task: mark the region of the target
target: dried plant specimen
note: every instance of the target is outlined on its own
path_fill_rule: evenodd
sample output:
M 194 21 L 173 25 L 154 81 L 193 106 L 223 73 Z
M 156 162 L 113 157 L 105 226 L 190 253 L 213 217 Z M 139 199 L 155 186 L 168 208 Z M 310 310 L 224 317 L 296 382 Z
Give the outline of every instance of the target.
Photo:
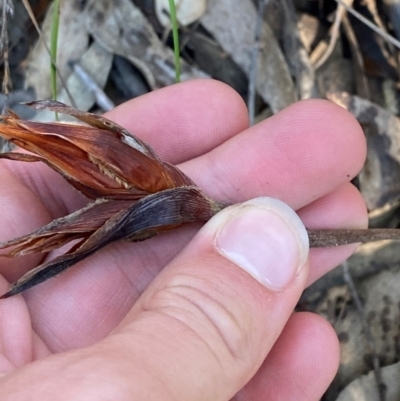
M 19 293 L 56 275 L 111 242 L 122 239 L 137 241 L 149 238 L 162 231 L 171 229 L 187 222 L 206 221 L 224 206 L 206 197 L 185 174 L 170 164 L 161 161 L 149 146 L 116 124 L 102 117 L 76 110 L 57 102 L 49 101 L 40 101 L 28 104 L 38 109 L 47 109 L 73 116 L 89 125 L 74 125 L 62 123 L 40 123 L 20 120 L 14 113 L 3 117 L 0 136 L 35 154 L 7 153 L 0 154 L 0 158 L 29 162 L 43 162 L 59 173 L 75 188 L 94 201 L 84 208 L 67 216 L 55 220 L 49 224 L 27 235 L 0 244 L 0 249 L 7 250 L 1 256 L 14 257 L 36 252 L 47 252 L 60 247 L 73 240 L 79 240 L 68 252 L 30 271 L 14 284 L 3 298 Z
M 118 125 L 103 117 L 80 111 L 55 101 L 38 101 L 27 104 L 38 109 L 45 109 L 74 116 L 88 125 L 75 125 L 63 123 L 43 123 L 20 120 L 14 113 L 1 117 L 0 136 L 31 153 L 2 153 L 0 158 L 28 162 L 43 162 L 63 176 L 70 184 L 93 201 L 85 207 L 67 216 L 55 220 L 34 232 L 0 244 L 0 249 L 5 251 L 0 256 L 13 257 L 39 252 L 48 252 L 75 240 L 74 245 L 64 254 L 34 268 L 13 284 L 10 290 L 0 298 L 5 298 L 22 292 L 53 277 L 112 242 L 120 240 L 139 241 L 147 239 L 163 231 L 172 229 L 185 223 L 196 222 L 205 222 L 226 206 L 205 196 L 189 177 L 171 164 L 161 161 L 151 147 Z M 350 243 L 384 239 L 400 239 L 400 230 L 367 230 L 308 230 L 311 246 L 335 246 Z

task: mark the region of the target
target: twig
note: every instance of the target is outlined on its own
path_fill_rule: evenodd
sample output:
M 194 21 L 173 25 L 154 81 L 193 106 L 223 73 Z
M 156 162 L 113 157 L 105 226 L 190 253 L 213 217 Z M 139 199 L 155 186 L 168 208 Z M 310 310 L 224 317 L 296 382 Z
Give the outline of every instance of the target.
M 196 32 L 201 24 L 201 20 L 200 19 L 196 21 L 189 27 L 189 30 L 182 28 L 184 32 L 185 36 L 181 39 L 180 48 L 180 52 L 182 52 L 185 48 L 187 44 L 188 44 L 190 40 Z
M 82 66 L 77 63 L 71 63 L 71 66 L 74 71 L 91 93 L 93 93 L 96 99 L 96 103 L 105 111 L 109 111 L 115 107 L 114 103 L 111 100 L 105 93 L 102 89 L 87 72 Z
M 368 80 L 365 74 L 364 64 L 364 60 L 362 56 L 356 36 L 352 27 L 349 20 L 348 15 L 344 15 L 343 20 L 343 27 L 350 46 L 350 50 L 351 50 L 354 69 L 357 94 L 362 97 L 366 99 L 371 99 L 371 95 L 369 87 Z
M 248 105 L 250 124 L 251 126 L 254 125 L 255 113 L 255 104 L 256 92 L 255 88 L 256 84 L 257 76 L 259 52 L 259 49 L 261 45 L 260 40 L 262 31 L 263 19 L 265 8 L 269 0 L 259 0 L 258 7 L 258 12 L 255 30 L 254 43 L 251 58 L 250 70 L 249 75 L 248 98 Z
M 339 325 L 344 318 L 346 310 L 347 305 L 351 298 L 348 286 L 347 288 L 344 295 L 343 296 L 343 302 L 340 308 L 339 313 L 336 319 L 333 324 L 332 324 L 336 332 Z M 346 262 L 343 263 L 347 263 L 347 260 Z
M 400 240 L 400 229 L 384 229 L 347 229 L 323 230 L 307 229 L 310 243 L 310 247 L 333 247 L 355 243 L 361 243 L 385 240 Z
M 4 65 L 4 73 L 2 86 L 2 90 L 4 97 L 4 103 L 0 114 L 6 115 L 8 114 L 9 96 L 9 92 L 11 88 L 12 84 L 10 75 L 9 62 L 9 44 L 7 20 L 7 12 L 12 16 L 14 11 L 12 0 L 3 0 L 1 4 L 2 4 L 2 23 L 0 37 L 0 52 Z M 8 141 L 2 140 L 0 144 L 0 152 L 10 151 L 12 147 L 11 143 Z
M 387 32 L 387 29 L 386 31 L 385 26 L 379 14 L 376 2 L 375 0 L 365 0 L 364 3 L 368 10 L 371 14 L 376 25 L 383 31 Z
M 6 96 L 3 110 L 2 111 L 3 115 L 5 113 L 8 106 L 8 97 L 11 86 L 12 85 L 10 76 L 9 63 L 9 55 L 8 38 L 7 13 L 13 16 L 13 12 L 14 10 L 12 1 L 4 0 L 2 2 L 2 24 L 0 36 L 0 41 L 1 55 L 4 65 L 4 74 L 2 88 L 2 93 Z
M 349 268 L 347 261 L 342 263 L 343 275 L 345 281 L 349 289 L 358 311 L 360 316 L 363 328 L 364 334 L 371 352 L 375 378 L 377 384 L 379 397 L 379 401 L 385 401 L 386 397 L 386 392 L 387 388 L 383 380 L 382 373 L 381 374 L 380 364 L 376 349 L 375 343 L 366 318 L 363 305 L 357 291 L 353 280 L 350 273 Z
M 387 41 L 395 46 L 400 49 L 400 41 L 399 41 L 392 36 L 388 34 L 381 29 L 373 23 L 359 13 L 351 7 L 347 6 L 347 4 L 342 0 L 334 0 L 338 3 L 344 7 L 350 13 L 354 16 L 361 21 L 371 29 L 380 35 L 387 40 Z
M 379 38 L 378 39 L 378 43 L 383 55 L 387 59 L 388 63 L 398 70 L 399 68 L 399 61 L 398 54 L 395 50 L 391 44 L 386 44 L 384 41 L 384 38 Z M 377 5 L 375 0 L 364 0 L 363 3 L 367 8 L 371 15 L 374 22 L 381 30 L 387 34 L 387 30 L 384 23 L 379 14 Z M 391 57 L 392 54 L 395 57 Z
M 281 2 L 285 17 L 284 22 L 283 41 L 283 45 L 289 67 L 296 83 L 298 90 L 301 99 L 317 98 L 320 97 L 315 78 L 315 72 L 313 67 L 311 64 L 307 51 L 300 37 L 297 21 L 296 11 L 292 0 L 282 0 Z
M 315 62 L 314 66 L 315 70 L 321 67 L 328 59 L 332 53 L 338 39 L 339 35 L 339 31 L 341 23 L 346 12 L 346 8 L 341 4 L 339 2 L 336 12 L 334 21 L 330 30 L 330 38 L 328 46 L 323 55 Z M 350 7 L 354 0 L 347 0 L 349 4 L 345 3 Z

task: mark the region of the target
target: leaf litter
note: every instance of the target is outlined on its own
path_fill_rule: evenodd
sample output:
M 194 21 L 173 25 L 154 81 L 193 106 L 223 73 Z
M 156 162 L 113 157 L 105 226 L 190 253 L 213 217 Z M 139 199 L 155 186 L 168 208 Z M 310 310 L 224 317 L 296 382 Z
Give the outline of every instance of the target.
M 183 0 L 180 33 L 182 40 L 182 80 L 211 76 L 230 84 L 248 101 L 249 90 L 254 91 L 254 114 L 257 121 L 277 112 L 299 99 L 314 97 L 327 98 L 348 109 L 360 122 L 367 137 L 368 155 L 366 165 L 355 181 L 367 203 L 372 228 L 398 228 L 400 220 L 399 185 L 400 161 L 399 144 L 399 51 L 391 37 L 399 39 L 399 5 L 398 1 L 353 0 L 352 8 L 381 31 L 372 30 L 345 9 L 334 2 L 310 0 L 292 2 L 268 0 L 263 16 L 257 14 L 258 1 L 210 0 L 192 5 Z M 44 146 L 41 154 L 4 153 L 4 157 L 31 162 L 43 162 L 50 165 L 92 201 L 88 206 L 31 234 L 10 242 L 8 252 L 46 252 L 68 241 L 77 241 L 68 254 L 59 256 L 59 269 L 69 265 L 74 257 L 85 257 L 102 245 L 121 238 L 142 239 L 156 231 L 143 226 L 134 234 L 123 229 L 137 218 L 136 209 L 160 207 L 160 197 L 174 198 L 169 195 L 178 189 L 182 198 L 194 196 L 201 204 L 203 197 L 186 176 L 161 161 L 147 145 L 120 128 L 113 130 L 97 117 L 89 117 L 89 126 L 84 126 L 75 137 L 67 137 L 60 126 L 53 125 L 55 132 L 45 135 L 42 122 L 54 119 L 54 113 L 47 111 L 38 102 L 36 112 L 16 104 L 50 97 L 49 58 L 46 48 L 37 36 L 22 2 L 14 2 L 14 19 L 8 14 L 7 35 L 1 39 L 8 48 L 9 77 L 6 71 L 3 76 L 10 93 L 0 99 L 3 110 L 8 105 L 22 117 L 21 121 L 11 114 L 5 124 L 21 124 L 40 138 L 35 146 L 51 142 L 55 152 Z M 80 110 L 98 113 L 144 91 L 173 84 L 175 77 L 168 23 L 164 13 L 165 1 L 123 0 L 112 2 L 101 0 L 76 1 L 64 0 L 61 4 L 58 60 L 57 68 L 65 83 L 59 82 L 58 100 L 70 106 L 69 91 Z M 341 339 L 342 360 L 337 377 L 323 400 L 353 400 L 356 393 L 364 400 L 397 399 L 398 381 L 392 379 L 400 358 L 398 350 L 400 310 L 398 296 L 400 285 L 398 270 L 400 255 L 396 241 L 365 243 L 346 263 L 361 300 L 374 341 L 383 381 L 389 389 L 385 392 L 377 391 L 379 384 L 373 374 L 373 359 L 366 343 L 359 310 L 355 306 L 341 270 L 337 268 L 305 291 L 298 308 L 316 311 L 329 319 L 334 325 Z M 134 166 L 130 172 L 114 163 L 120 156 L 132 153 L 146 161 L 147 168 L 153 173 L 165 168 L 169 178 L 153 178 L 152 189 L 140 185 Z M 51 11 L 50 0 L 30 1 L 33 13 L 41 26 L 43 38 L 49 39 Z M 85 141 L 86 136 L 99 138 L 97 129 L 109 132 L 108 141 L 125 138 L 110 166 L 108 155 L 101 151 L 102 145 Z M 66 146 L 83 168 L 78 172 L 66 164 L 63 158 Z M 262 17 L 261 37 L 255 42 L 255 25 L 258 17 Z M 250 79 L 252 62 L 258 67 L 255 82 Z M 31 273 L 46 279 L 49 269 Z M 158 221 L 159 228 L 170 225 L 172 221 Z M 3 150 L 8 151 L 11 142 L 3 142 Z M 25 131 L 25 141 L 34 139 Z

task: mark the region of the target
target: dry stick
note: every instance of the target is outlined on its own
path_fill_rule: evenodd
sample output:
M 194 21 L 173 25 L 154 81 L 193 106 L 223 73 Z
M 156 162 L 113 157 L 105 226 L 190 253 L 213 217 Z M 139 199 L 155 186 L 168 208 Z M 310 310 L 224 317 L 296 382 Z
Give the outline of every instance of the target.
M 82 66 L 77 63 L 70 63 L 70 65 L 76 74 L 91 93 L 95 96 L 96 102 L 104 111 L 109 111 L 115 107 L 115 106 L 111 99 L 107 96 L 103 90 L 97 83 Z
M 367 8 L 371 14 L 377 26 L 385 32 L 388 33 L 388 30 L 379 14 L 378 8 L 375 0 L 365 0 L 365 4 Z M 379 43 L 379 47 L 380 47 L 383 54 L 390 66 L 391 64 L 391 55 L 393 55 L 394 62 L 393 67 L 395 67 L 399 75 L 400 63 L 400 57 L 399 52 L 390 45 L 386 47 Z M 394 4 L 397 0 L 392 0 Z M 398 111 L 396 108 L 395 113 L 396 111 L 396 115 Z M 397 99 L 396 101 L 393 103 L 397 103 Z
M 316 84 L 315 73 L 313 66 L 311 64 L 309 56 L 307 51 L 301 40 L 298 27 L 296 11 L 292 0 L 284 0 L 281 2 L 283 10 L 285 27 L 284 32 L 284 48 L 288 64 L 297 86 L 297 90 L 301 99 L 318 98 L 319 97 L 319 91 Z
M 400 241 L 400 229 L 383 228 L 363 229 L 312 229 L 306 228 L 309 240 L 309 246 L 314 248 L 329 247 L 334 247 L 351 244 L 360 243 L 372 242 L 386 240 L 391 240 Z M 216 214 L 227 207 L 231 206 L 231 204 L 216 203 L 213 209 L 213 213 Z
M 382 19 L 379 14 L 378 8 L 375 0 L 364 0 L 364 4 L 367 8 L 371 15 L 377 27 L 383 31 L 383 32 L 388 33 L 385 25 Z M 384 56 L 388 63 L 398 70 L 399 70 L 399 61 L 398 54 L 391 44 L 387 44 L 387 47 L 382 44 L 384 43 L 379 43 L 378 39 L 379 46 Z M 393 64 L 390 59 L 394 59 L 395 61 Z M 391 56 L 392 54 L 395 55 L 393 58 Z M 397 56 L 397 61 L 396 59 Z
M 344 7 L 350 13 L 366 25 L 371 29 L 383 37 L 387 41 L 395 46 L 400 49 L 400 41 L 399 41 L 392 36 L 388 34 L 378 27 L 373 23 L 367 19 L 351 7 L 350 7 L 342 0 L 334 0 L 338 3 Z
M 343 27 L 345 31 L 346 36 L 349 43 L 353 61 L 354 68 L 357 93 L 359 96 L 367 99 L 371 99 L 371 94 L 370 92 L 368 80 L 365 74 L 364 62 L 362 54 L 355 34 L 353 29 L 351 25 L 347 13 L 343 18 Z
M 310 243 L 310 247 L 333 247 L 355 243 L 361 243 L 385 240 L 400 240 L 400 229 L 389 229 L 383 228 L 381 229 L 335 229 L 329 230 L 307 229 Z
M 269 0 L 259 0 L 258 9 L 258 14 L 256 23 L 255 34 L 253 49 L 251 59 L 249 75 L 248 96 L 248 106 L 249 114 L 250 126 L 254 125 L 255 113 L 255 103 L 256 93 L 255 89 L 257 77 L 257 70 L 259 54 L 260 42 L 261 35 L 262 31 L 263 19 L 265 8 Z
M 13 16 L 14 10 L 12 0 L 2 0 L 2 24 L 0 36 L 0 52 L 4 65 L 4 73 L 3 80 L 2 89 L 4 96 L 4 103 L 1 112 L 2 115 L 6 115 L 8 112 L 9 94 L 12 84 L 10 75 L 9 62 L 9 44 L 7 18 L 7 13 Z M 5 141 L 0 147 L 0 151 L 11 151 L 11 144 L 9 141 Z
M 367 8 L 369 12 L 370 12 L 375 23 L 381 30 L 387 32 L 387 30 L 383 21 L 379 14 L 377 5 L 375 0 L 364 0 L 364 4 Z
M 347 261 L 342 263 L 343 275 L 345 281 L 349 289 L 358 311 L 359 312 L 365 336 L 372 355 L 372 359 L 373 363 L 374 373 L 378 389 L 379 399 L 381 401 L 385 401 L 386 397 L 386 392 L 387 388 L 384 382 L 380 368 L 380 363 L 378 358 L 375 344 L 374 339 L 369 327 L 367 320 L 365 316 L 364 308 L 355 286 L 354 282 L 350 273 L 349 268 Z
M 341 22 L 347 10 L 340 4 L 338 4 L 335 16 L 334 22 L 330 30 L 330 39 L 329 44 L 323 55 L 318 59 L 314 65 L 315 70 L 321 67 L 328 59 L 332 53 L 334 49 L 338 39 Z M 350 3 L 347 5 L 351 6 L 354 0 L 346 0 Z
M 3 0 L 2 5 L 2 24 L 0 36 L 0 40 L 1 54 L 3 60 L 4 66 L 4 73 L 2 89 L 4 96 L 5 94 L 4 113 L 8 106 L 8 100 L 9 90 L 11 86 L 11 82 L 9 66 L 9 56 L 8 37 L 7 14 L 8 12 L 11 16 L 13 13 L 13 4 L 8 2 L 8 0 Z
M 400 241 L 400 229 L 381 228 L 365 229 L 312 229 L 306 228 L 309 240 L 309 246 L 314 248 L 329 247 L 335 247 L 350 244 L 372 242 L 386 240 L 393 240 Z M 216 203 L 212 212 L 215 214 L 228 207 L 232 205 L 229 204 Z
M 336 319 L 336 323 L 335 321 L 332 325 L 336 332 L 338 332 L 338 328 L 339 324 L 343 319 L 346 311 L 346 307 L 351 298 L 349 290 L 349 288 L 348 287 L 344 296 L 343 303 L 339 311 L 339 313 Z M 332 308 L 336 307 L 334 306 L 336 305 L 332 305 Z M 347 263 L 347 261 L 346 261 L 342 263 Z
M 193 36 L 195 34 L 201 23 L 201 21 L 200 19 L 191 24 L 188 31 L 185 27 L 180 28 L 183 30 L 183 31 L 185 35 L 181 38 L 180 45 L 180 52 L 182 52 L 185 48 Z

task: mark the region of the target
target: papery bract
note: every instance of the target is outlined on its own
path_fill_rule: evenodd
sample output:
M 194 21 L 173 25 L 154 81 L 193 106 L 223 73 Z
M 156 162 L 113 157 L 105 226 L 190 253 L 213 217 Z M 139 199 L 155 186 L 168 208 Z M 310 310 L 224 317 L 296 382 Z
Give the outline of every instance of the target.
M 160 160 L 151 147 L 118 125 L 103 117 L 80 111 L 55 101 L 41 101 L 28 104 L 38 109 L 44 108 L 73 116 L 89 125 L 80 125 L 64 123 L 42 123 L 22 120 L 12 113 L 1 117 L 0 136 L 33 154 L 3 153 L 0 158 L 28 162 L 43 162 L 59 173 L 75 188 L 94 201 L 84 208 L 64 217 L 60 218 L 29 234 L 0 244 L 0 249 L 7 250 L 1 256 L 14 257 L 36 252 L 48 252 L 60 247 L 73 240 L 77 241 L 68 252 L 33 269 L 12 285 L 11 290 L 0 298 L 5 298 L 22 292 L 56 275 L 110 243 L 122 239 L 133 241 L 143 240 L 187 222 L 206 221 L 224 206 L 205 196 L 185 174 L 173 166 Z

